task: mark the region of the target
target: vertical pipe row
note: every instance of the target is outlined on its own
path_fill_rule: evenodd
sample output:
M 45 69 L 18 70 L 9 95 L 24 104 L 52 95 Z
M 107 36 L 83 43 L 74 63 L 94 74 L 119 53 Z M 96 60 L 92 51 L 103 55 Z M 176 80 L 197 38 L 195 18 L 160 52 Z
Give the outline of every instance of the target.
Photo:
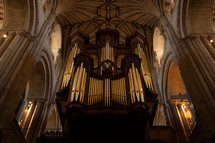
M 76 101 L 80 100 L 78 101 L 83 102 L 84 95 L 85 93 L 86 77 L 87 75 L 86 70 L 83 66 L 83 61 L 79 67 L 78 67 L 76 72 L 75 73 L 74 79 L 72 87 L 71 96 L 70 101 Z
M 114 62 L 114 51 L 113 47 L 110 47 L 109 42 L 108 44 L 108 40 L 105 46 L 106 47 L 102 47 L 101 52 L 101 62 L 106 61 L 104 60 L 109 60 L 113 62 Z
M 84 73 L 81 87 L 80 101 L 81 102 L 83 103 L 85 93 L 86 81 L 87 76 L 86 69 L 84 69 Z
M 112 101 L 113 101 L 120 104 L 127 105 L 126 94 L 125 78 L 125 77 L 122 78 L 114 80 L 111 81 L 112 93 L 111 92 L 112 97 Z
M 78 79 L 77 84 L 75 90 L 75 101 L 77 101 L 80 91 L 80 86 L 82 78 L 83 70 L 83 62 L 81 63 L 80 72 L 78 74 Z
M 106 78 L 108 79 L 105 79 L 105 106 L 110 106 L 111 102 L 110 97 L 110 79 Z
M 135 90 L 133 81 L 133 77 L 131 76 L 133 76 L 131 68 L 129 70 L 129 75 L 130 79 L 129 83 L 131 84 L 130 95 L 131 93 L 132 100 L 133 102 L 131 103 L 136 102 L 135 94 Z
M 89 87 L 88 98 L 88 105 L 91 105 L 99 102 L 102 101 L 103 93 L 103 82 L 104 81 L 100 80 L 90 77 Z
M 129 70 L 128 74 L 130 89 L 131 99 L 132 103 L 135 102 L 144 102 L 144 95 L 143 91 L 142 86 L 140 75 L 138 70 L 134 65 L 134 63 L 132 63 L 132 67 Z
M 78 75 L 80 67 L 78 67 L 74 77 L 73 85 L 72 90 L 70 101 L 73 101 L 74 99 L 76 86 Z
M 123 101 L 124 105 L 127 105 L 126 94 L 126 90 L 125 81 L 125 77 L 122 78 L 123 82 L 123 89 L 122 87 L 123 91 Z
M 91 103 L 91 99 L 92 91 L 92 78 L 90 77 L 89 85 L 88 98 L 88 105 L 92 104 Z
M 66 64 L 64 75 L 62 84 L 62 88 L 66 87 L 67 86 L 69 81 L 71 77 L 71 74 L 73 69 L 74 63 L 73 59 L 77 54 L 78 52 L 79 54 L 80 50 L 76 42 L 70 53 L 70 55 L 67 61 L 67 66 Z
M 132 63 L 132 71 L 134 84 L 135 90 L 135 94 L 138 101 L 139 103 L 140 99 L 139 92 L 139 88 L 137 80 L 136 71 L 135 70 L 134 63 Z
M 142 86 L 140 75 L 138 69 L 135 67 L 137 78 L 139 87 L 139 91 L 141 102 L 144 102 L 144 96 Z
M 147 87 L 153 89 L 152 81 L 151 76 L 150 74 L 148 65 L 146 57 L 144 52 L 140 45 L 141 44 L 137 44 L 137 48 L 135 49 L 136 53 L 137 55 L 138 53 L 140 60 L 141 58 L 141 68 L 143 73 L 144 79 L 145 82 Z

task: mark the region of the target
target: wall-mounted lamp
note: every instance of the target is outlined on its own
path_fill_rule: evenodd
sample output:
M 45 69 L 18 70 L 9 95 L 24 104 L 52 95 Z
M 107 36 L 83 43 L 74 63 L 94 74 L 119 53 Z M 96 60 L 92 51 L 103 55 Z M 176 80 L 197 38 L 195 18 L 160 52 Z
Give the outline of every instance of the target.
M 8 34 L 2 34 L 3 38 L 7 38 L 8 36 Z
M 212 44 L 214 41 L 211 36 L 208 36 L 207 38 L 210 43 Z

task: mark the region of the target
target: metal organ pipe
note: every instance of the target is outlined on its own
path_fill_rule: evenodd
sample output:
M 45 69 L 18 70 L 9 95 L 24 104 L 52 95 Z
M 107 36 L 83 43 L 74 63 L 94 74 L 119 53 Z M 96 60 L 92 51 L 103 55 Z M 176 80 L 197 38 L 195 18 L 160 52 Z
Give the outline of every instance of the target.
M 101 52 L 101 62 L 106 61 L 104 60 L 109 60 L 113 62 L 114 62 L 114 52 L 112 51 L 114 51 L 113 47 L 110 46 L 108 42 L 108 40 L 105 47 L 102 47 Z
M 71 101 L 75 100 L 74 99 L 75 92 L 77 80 L 78 76 L 77 76 L 79 72 L 79 69 L 81 68 L 78 67 L 75 74 L 73 84 L 72 92 L 70 100 Z
M 135 94 L 137 98 L 138 101 L 140 101 L 140 97 L 139 94 L 140 96 L 139 92 L 139 88 L 138 84 L 137 79 L 135 68 L 133 62 L 132 65 L 132 69 L 133 79 L 135 87 Z
M 70 56 L 69 56 L 67 64 L 65 70 L 63 79 L 62 88 L 67 86 L 68 83 L 71 77 L 72 69 L 73 71 L 73 66 L 74 64 L 73 59 L 80 51 L 80 50 L 77 43 L 76 42 L 73 48 L 72 48 Z
M 125 83 L 125 79 L 123 76 L 122 78 L 114 80 L 111 81 L 111 85 L 112 93 L 111 92 L 112 97 L 112 101 L 116 102 L 117 103 L 125 105 L 127 104 L 126 93 Z
M 133 102 L 136 102 L 135 94 L 134 83 L 133 82 L 132 71 L 130 67 L 129 72 L 130 77 L 131 89 L 131 93 L 133 98 Z
M 144 102 L 144 97 L 143 93 L 141 80 L 139 72 L 137 68 L 136 69 L 136 73 L 139 87 L 140 97 L 141 101 Z
M 141 66 L 145 82 L 146 82 L 146 86 L 149 88 L 153 89 L 151 76 L 149 70 L 149 69 L 146 58 L 145 54 L 139 43 L 138 42 L 137 47 L 135 50 L 136 54 L 138 54 L 141 60 Z
M 81 64 L 80 71 L 78 75 L 78 79 L 77 84 L 75 91 L 76 91 L 75 94 L 75 101 L 79 100 L 78 99 L 78 98 L 80 91 L 80 86 L 82 77 L 83 69 L 83 61 Z
M 83 61 L 79 67 L 78 67 L 76 72 L 75 72 L 73 84 L 72 89 L 70 101 L 78 101 L 79 99 L 79 102 L 83 102 L 85 92 L 86 78 L 87 75 L 86 70 L 83 66 Z
M 84 69 L 84 73 L 81 87 L 80 101 L 81 102 L 83 102 L 85 93 L 86 82 L 87 74 L 86 69 Z
M 92 77 L 90 77 L 89 85 L 88 98 L 88 105 L 91 105 L 99 102 L 102 101 L 103 93 L 103 81 Z
M 132 63 L 132 67 L 130 68 L 128 74 L 129 82 L 130 90 L 132 104 L 134 102 L 144 102 L 144 94 L 143 92 L 141 80 L 139 71 L 138 70 L 134 65 L 134 63 Z

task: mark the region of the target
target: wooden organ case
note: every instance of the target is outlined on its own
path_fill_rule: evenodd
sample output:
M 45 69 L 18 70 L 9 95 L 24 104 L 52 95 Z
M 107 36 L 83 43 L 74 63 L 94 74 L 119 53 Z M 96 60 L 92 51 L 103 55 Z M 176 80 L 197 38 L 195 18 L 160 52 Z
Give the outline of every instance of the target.
M 104 29 L 106 30 L 98 30 L 96 34 L 96 44 L 90 45 L 87 37 L 79 31 L 77 31 L 70 36 L 71 44 L 73 48 L 79 46 L 79 52 L 74 56 L 73 67 L 71 72 L 71 76 L 67 79 L 68 83 L 64 85 L 57 95 L 56 101 L 62 125 L 63 131 L 73 143 L 82 143 L 86 142 L 103 143 L 145 143 L 146 130 L 152 123 L 158 101 L 157 99 L 157 95 L 148 88 L 144 80 L 144 76 L 141 70 L 141 60 L 138 54 L 135 53 L 135 49 L 138 44 L 142 45 L 146 44 L 144 36 L 137 32 L 127 38 L 126 45 L 119 45 L 119 34 L 117 30 Z

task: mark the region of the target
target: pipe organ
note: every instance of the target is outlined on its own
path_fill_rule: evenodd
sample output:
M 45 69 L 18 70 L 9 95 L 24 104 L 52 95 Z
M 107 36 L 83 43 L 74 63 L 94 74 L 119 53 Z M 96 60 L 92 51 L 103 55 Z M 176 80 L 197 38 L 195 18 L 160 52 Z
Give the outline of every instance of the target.
M 75 74 L 74 78 L 71 92 L 71 96 L 70 101 L 76 101 L 83 102 L 85 92 L 86 78 L 87 77 L 86 68 L 83 67 L 83 61 L 80 66 L 77 69 L 75 73 Z
M 73 68 L 74 62 L 73 60 L 76 55 L 80 52 L 80 48 L 79 48 L 77 43 L 75 43 L 75 44 L 71 51 L 67 61 L 67 66 L 66 64 L 64 75 L 63 77 L 62 88 L 67 86 L 70 79 Z
M 132 63 L 132 67 L 130 68 L 128 74 L 129 80 L 130 90 L 132 104 L 134 102 L 144 102 L 144 94 L 141 81 L 140 76 L 138 69 L 134 66 L 134 63 Z
M 112 101 L 114 101 L 115 102 L 126 106 L 127 104 L 126 92 L 125 77 L 121 77 L 123 78 L 116 79 L 111 81 L 112 89 L 112 93 L 111 91 L 112 95 Z
M 104 131 L 114 138 L 117 138 L 118 142 L 144 142 L 144 135 L 147 122 L 152 123 L 154 121 L 150 121 L 155 113 L 157 102 L 157 94 L 147 89 L 153 87 L 150 79 L 146 77 L 145 72 L 140 71 L 145 69 L 143 57 L 144 54 L 139 44 L 136 49 L 132 49 L 132 38 L 136 38 L 132 35 L 130 40 L 128 39 L 127 45 L 119 45 L 119 35 L 118 31 L 109 29 L 99 30 L 96 33 L 96 44 L 88 45 L 85 36 L 78 31 L 71 36 L 77 41 L 71 52 L 67 61 L 67 65 L 64 72 L 69 76 L 64 75 L 63 82 L 63 88 L 58 92 L 56 101 L 58 106 L 58 110 L 61 118 L 61 123 L 65 132 L 71 135 L 70 138 L 76 142 L 93 142 L 93 139 L 98 138 L 104 138 L 107 136 L 102 132 Z M 98 58 L 97 63 L 98 67 L 94 66 L 95 61 L 93 61 L 92 55 Z M 78 45 L 82 45 L 80 53 L 78 53 L 79 49 Z M 118 66 L 120 62 L 122 66 Z M 112 140 L 108 142 L 116 142 Z M 79 38 L 75 38 L 76 35 Z M 78 134 L 81 132 L 82 135 Z
M 88 105 L 90 105 L 98 103 L 102 101 L 103 99 L 103 80 L 95 79 L 97 78 L 90 77 L 89 85 L 88 100 Z
M 101 52 L 101 62 L 102 62 L 106 60 L 110 60 L 110 61 L 114 62 L 114 51 L 113 47 L 112 47 L 109 45 L 108 40 L 105 46 L 106 47 L 102 47 Z
M 139 43 L 137 45 L 137 49 L 136 47 L 135 52 L 138 56 L 139 55 L 140 60 L 141 58 L 141 67 L 143 74 L 144 78 L 147 88 L 151 88 L 153 90 L 152 80 L 151 79 L 151 75 L 149 71 L 149 67 L 148 66 L 146 57 L 144 52 Z

